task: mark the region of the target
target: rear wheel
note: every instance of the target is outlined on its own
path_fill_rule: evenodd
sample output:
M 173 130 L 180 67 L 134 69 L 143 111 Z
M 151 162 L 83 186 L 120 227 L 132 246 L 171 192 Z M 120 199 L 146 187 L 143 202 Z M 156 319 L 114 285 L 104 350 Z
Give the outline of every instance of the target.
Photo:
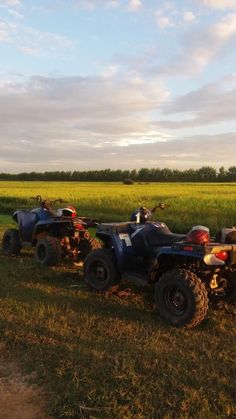
M 105 291 L 116 283 L 120 280 L 120 276 L 115 264 L 111 251 L 104 249 L 97 249 L 89 254 L 86 258 L 84 264 L 84 272 L 85 280 L 90 287 L 95 290 L 100 291 Z
M 177 268 L 166 272 L 162 275 L 159 281 L 157 282 L 155 290 L 155 302 L 161 317 L 168 323 L 174 326 L 180 327 L 182 326 L 193 327 L 200 323 L 206 316 L 208 308 L 208 298 L 206 288 L 200 279 L 193 272 L 183 269 Z
M 58 265 L 61 261 L 62 251 L 61 245 L 58 239 L 57 238 L 48 236 L 46 238 L 38 240 L 35 250 L 35 257 L 38 263 L 39 262 L 41 265 L 46 266 L 54 266 Z
M 2 246 L 3 254 L 8 256 L 9 255 L 19 255 L 21 248 L 21 246 L 19 234 L 18 230 L 14 229 L 10 229 L 6 230 L 3 236 L 2 242 Z

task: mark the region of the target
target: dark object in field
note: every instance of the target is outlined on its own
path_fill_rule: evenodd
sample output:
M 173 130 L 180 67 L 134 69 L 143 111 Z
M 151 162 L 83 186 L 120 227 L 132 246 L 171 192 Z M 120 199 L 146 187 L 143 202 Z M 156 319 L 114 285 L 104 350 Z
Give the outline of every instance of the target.
M 155 209 L 159 208 L 164 209 L 165 204 L 158 204 L 152 211 L 143 207 L 132 214 L 132 221 L 120 223 L 104 223 L 97 226 L 96 236 L 103 242 L 103 248 L 91 252 L 86 258 L 84 264 L 84 274 L 87 284 L 93 289 L 99 291 L 105 291 L 121 280 L 122 277 L 129 278 L 137 278 L 137 282 L 150 283 L 155 283 L 154 301 L 162 319 L 171 325 L 179 327 L 193 327 L 199 324 L 207 315 L 209 298 L 220 301 L 236 302 L 236 246 L 230 243 L 223 243 L 210 239 L 209 229 L 203 226 L 195 226 L 186 234 L 176 234 L 170 231 L 166 224 L 162 222 L 151 222 L 150 219 Z
M 127 178 L 123 180 L 123 184 L 128 185 L 133 185 L 135 183 L 131 178 Z
M 3 236 L 2 247 L 4 255 L 18 255 L 23 246 L 33 246 L 35 249 L 35 255 L 36 259 L 41 265 L 50 266 L 54 266 L 60 263 L 63 259 L 68 258 L 77 262 L 83 261 L 88 253 L 101 246 L 98 240 L 91 237 L 87 227 L 96 225 L 96 220 L 88 217 L 77 217 L 76 211 L 74 207 L 67 205 L 65 207 L 57 209 L 54 207 L 56 203 L 68 203 L 60 198 L 54 201 L 47 200 L 43 200 L 39 194 L 34 198 L 40 207 L 25 211 L 21 210 L 15 211 L 12 217 L 18 225 L 18 229 L 8 229 Z

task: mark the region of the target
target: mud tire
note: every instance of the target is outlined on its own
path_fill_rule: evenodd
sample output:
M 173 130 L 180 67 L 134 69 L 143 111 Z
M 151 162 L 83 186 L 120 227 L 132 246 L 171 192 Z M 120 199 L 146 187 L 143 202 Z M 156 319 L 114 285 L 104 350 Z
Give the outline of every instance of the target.
M 3 236 L 2 243 L 2 250 L 4 255 L 9 256 L 13 255 L 15 256 L 19 255 L 21 248 L 21 244 L 18 230 L 16 229 L 10 229 L 6 230 Z
M 175 268 L 164 273 L 156 284 L 155 291 L 155 302 L 161 318 L 168 323 L 174 326 L 179 327 L 185 326 L 191 328 L 201 323 L 206 316 L 208 309 L 208 298 L 205 286 L 197 275 L 190 271 L 180 268 Z
M 35 257 L 37 261 L 37 262 L 43 266 L 54 266 L 58 265 L 61 261 L 62 253 L 62 248 L 60 243 L 58 239 L 57 238 L 48 236 L 48 237 L 38 240 L 35 250 Z
M 97 249 L 90 253 L 86 258 L 84 264 L 84 274 L 85 280 L 89 287 L 94 290 L 99 291 L 105 291 L 120 281 L 120 276 L 114 260 L 111 251 L 107 249 Z

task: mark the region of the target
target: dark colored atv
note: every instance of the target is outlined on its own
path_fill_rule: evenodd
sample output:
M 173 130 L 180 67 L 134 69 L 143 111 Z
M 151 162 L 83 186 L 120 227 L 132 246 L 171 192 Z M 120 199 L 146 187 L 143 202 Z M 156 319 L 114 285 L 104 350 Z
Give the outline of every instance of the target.
M 218 240 L 211 240 L 208 228 L 201 226 L 193 227 L 189 233 L 181 235 L 172 233 L 164 223 L 147 221 L 154 212 L 147 210 L 143 207 L 132 215 L 132 219 L 138 219 L 139 222 L 133 221 L 121 223 L 106 223 L 98 225 L 96 235 L 104 244 L 103 248 L 91 252 L 86 258 L 84 264 L 84 275 L 86 281 L 92 289 L 103 291 L 120 281 L 122 277 L 128 278 L 132 277 L 147 283 L 155 283 L 154 299 L 161 317 L 168 323 L 175 326 L 184 326 L 193 327 L 200 323 L 206 316 L 208 309 L 208 299 L 212 298 L 217 301 L 224 300 L 228 302 L 236 302 L 236 229 L 224 229 L 218 235 Z M 159 208 L 164 209 L 163 204 L 159 204 Z
M 39 195 L 33 198 L 39 203 L 40 207 L 29 210 L 18 210 L 14 212 L 12 217 L 18 225 L 18 229 L 11 228 L 4 232 L 2 243 L 2 250 L 5 255 L 18 255 L 22 247 L 27 246 L 33 246 L 35 249 L 35 255 L 36 259 L 41 265 L 50 266 L 54 266 L 58 264 L 65 258 L 69 258 L 76 262 L 83 261 L 88 253 L 95 249 L 101 247 L 99 241 L 91 237 L 87 227 L 96 225 L 95 220 L 90 218 L 76 216 L 76 211 L 73 207 L 69 206 L 55 210 L 54 207 L 56 203 L 65 203 L 66 201 L 59 199 L 53 201 L 47 200 L 43 200 Z

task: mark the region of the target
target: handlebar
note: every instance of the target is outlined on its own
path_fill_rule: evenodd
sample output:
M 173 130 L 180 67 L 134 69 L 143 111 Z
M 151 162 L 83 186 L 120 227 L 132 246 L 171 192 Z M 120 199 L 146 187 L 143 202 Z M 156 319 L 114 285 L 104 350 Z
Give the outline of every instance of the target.
M 145 213 L 149 213 L 154 214 L 154 213 L 158 208 L 162 210 L 165 210 L 166 206 L 164 202 L 162 202 L 160 203 L 151 209 L 149 209 L 145 207 L 141 206 L 143 207 L 140 207 L 140 211 Z

